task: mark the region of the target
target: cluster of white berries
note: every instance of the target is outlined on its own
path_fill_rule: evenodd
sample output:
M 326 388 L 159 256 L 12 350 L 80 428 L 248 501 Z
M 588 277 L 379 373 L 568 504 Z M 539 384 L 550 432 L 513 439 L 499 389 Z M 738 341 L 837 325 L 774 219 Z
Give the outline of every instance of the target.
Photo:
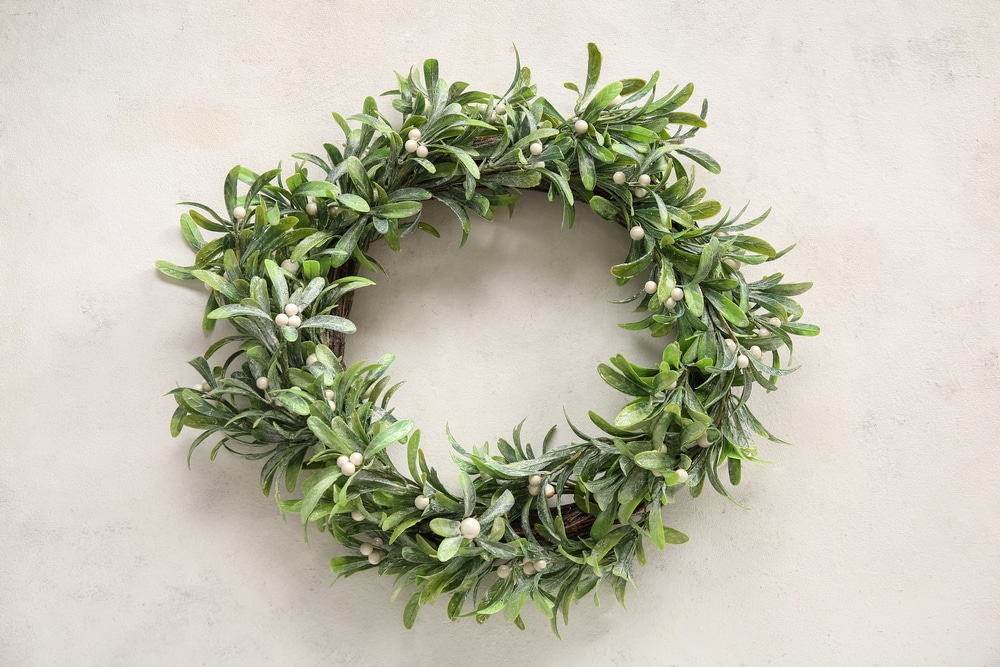
M 420 142 L 422 134 L 420 130 L 415 127 L 408 132 L 408 140 L 404 143 L 404 147 L 407 152 L 415 154 L 418 158 L 426 158 L 429 152 L 428 148 Z
M 547 483 L 542 486 L 542 477 L 536 474 L 529 477 L 528 491 L 531 496 L 538 496 L 539 494 L 544 492 L 544 496 L 547 498 L 552 498 L 555 494 L 555 489 L 553 485 Z
M 634 194 L 637 198 L 644 198 L 648 193 L 646 189 L 652 182 L 651 176 L 647 174 L 640 174 L 636 180 L 637 187 L 633 190 Z M 617 171 L 613 175 L 612 179 L 615 184 L 622 185 L 627 184 L 627 177 L 625 173 L 621 171 Z
M 682 288 L 678 287 L 674 287 L 671 292 L 670 296 L 668 298 L 664 303 L 664 306 L 671 309 L 675 307 L 677 302 L 681 301 L 684 297 L 684 292 Z
M 381 537 L 375 537 L 369 542 L 362 542 L 359 548 L 359 552 L 368 558 L 368 562 L 373 565 L 378 565 L 384 556 L 383 552 L 376 549 L 383 547 L 384 543 Z
M 277 325 L 282 327 L 287 326 L 293 328 L 297 328 L 301 325 L 302 321 L 299 315 L 299 309 L 297 305 L 292 303 L 285 305 L 284 312 L 275 316 L 274 320 Z
M 768 329 L 764 327 L 760 327 L 754 332 L 760 337 L 768 337 L 772 335 L 772 332 Z M 781 319 L 777 317 L 773 317 L 767 320 L 768 324 L 774 327 L 780 327 L 782 323 Z
M 741 370 L 748 367 L 750 363 L 749 358 L 744 354 L 741 353 L 737 356 L 736 365 Z M 758 359 L 760 359 L 762 355 L 762 351 L 760 347 L 756 345 L 752 345 L 748 350 L 749 354 Z M 736 352 L 738 348 L 737 343 L 731 339 L 727 338 L 723 340 L 724 342 L 731 353 Z M 707 444 L 701 446 L 708 446 Z
M 339 456 L 336 462 L 344 475 L 349 476 L 353 475 L 362 464 L 364 460 L 364 456 L 359 452 L 353 452 L 350 456 L 344 455 Z
M 506 114 L 506 105 L 503 100 L 499 100 L 494 107 L 493 112 L 489 118 L 490 122 L 495 122 L 498 116 L 502 116 Z M 475 106 L 481 117 L 485 117 L 489 107 L 486 103 L 480 103 Z
M 468 517 L 461 521 L 459 529 L 460 534 L 463 538 L 471 540 L 476 538 L 480 535 L 481 529 L 480 523 L 476 518 Z
M 533 559 L 526 557 L 522 560 L 521 566 L 522 572 L 526 575 L 530 576 L 542 571 L 547 568 L 549 564 L 546 559 Z M 496 570 L 497 576 L 501 579 L 508 579 L 512 573 L 512 567 L 505 563 L 498 566 Z
M 328 404 L 332 410 L 336 411 L 337 406 L 334 400 L 335 396 L 334 392 L 328 388 L 325 392 L 325 396 L 327 400 Z

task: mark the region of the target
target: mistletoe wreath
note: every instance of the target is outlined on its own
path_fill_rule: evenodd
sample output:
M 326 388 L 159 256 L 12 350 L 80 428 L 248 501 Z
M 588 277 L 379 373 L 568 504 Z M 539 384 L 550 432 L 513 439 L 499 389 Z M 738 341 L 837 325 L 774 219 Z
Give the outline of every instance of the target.
M 302 498 L 277 500 L 279 507 L 334 537 L 350 554 L 331 559 L 333 572 L 344 577 L 368 568 L 397 577 L 399 591 L 414 589 L 404 610 L 405 627 L 411 627 L 421 606 L 449 593 L 448 617 L 474 615 L 480 623 L 499 612 L 523 629 L 521 612 L 529 597 L 556 631 L 559 614 L 567 622 L 570 605 L 608 581 L 622 603 L 636 561 L 644 563 L 645 540 L 660 548 L 689 538 L 663 524 L 661 511 L 684 485 L 697 498 L 706 482 L 730 499 L 717 470 L 725 464 L 731 484 L 739 484 L 743 461 L 756 461 L 755 435 L 779 442 L 754 416 L 746 403 L 755 384 L 774 391 L 777 378 L 794 370 L 781 365 L 783 349 L 791 361 L 792 335 L 817 335 L 818 327 L 798 322 L 803 310 L 793 299 L 812 283 L 785 283 L 780 272 L 748 283 L 740 266 L 775 260 L 786 253 L 745 232 L 764 220 L 732 215 L 694 186 L 694 164 L 718 174 L 718 162 L 686 143 L 705 124 L 707 101 L 696 114 L 677 110 L 693 95 L 691 83 L 656 98 L 657 71 L 649 80 L 624 79 L 596 89 L 603 59 L 591 43 L 587 75 L 574 109 L 568 119 L 537 93 L 518 57 L 514 81 L 502 96 L 469 90 L 466 83 L 446 84 L 432 59 L 385 94 L 402 118 L 396 131 L 371 96 L 351 119 L 332 114 L 346 135 L 346 145 L 324 144 L 326 157 L 298 152 L 294 172 L 283 180 L 281 167 L 258 174 L 237 165 L 224 180 L 225 215 L 197 203 L 181 217 L 182 232 L 196 253 L 192 267 L 158 261 L 158 270 L 175 279 L 201 281 L 209 291 L 202 328 L 228 318 L 237 333 L 219 339 L 191 363 L 204 381 L 170 391 L 178 404 L 170 425 L 174 437 L 186 426 L 201 430 L 187 454 L 214 435 L 213 460 L 221 447 L 250 460 L 264 460 L 260 480 L 265 495 L 280 482 Z M 344 335 L 356 332 L 349 315 L 354 290 L 375 284 L 357 271 L 382 269 L 368 249 L 381 238 L 395 251 L 415 229 L 438 235 L 421 217 L 424 201 L 435 200 L 455 212 L 467 239 L 471 211 L 490 221 L 498 208 L 510 208 L 523 190 L 538 190 L 561 202 L 563 222 L 572 225 L 577 201 L 626 230 L 631 240 L 625 261 L 610 270 L 621 286 L 637 278 L 642 288 L 621 303 L 635 303 L 642 320 L 621 326 L 668 340 L 655 367 L 637 366 L 619 355 L 597 369 L 603 380 L 630 399 L 610 422 L 590 411 L 598 436 L 569 425 L 580 441 L 558 449 L 522 443 L 518 425 L 511 440 L 465 449 L 449 435 L 461 491 L 450 490 L 426 461 L 412 419 L 397 419 L 388 403 L 400 384 L 390 385 L 391 354 L 374 363 L 344 364 Z M 397 468 L 389 448 L 405 443 L 406 469 Z M 237 346 L 220 366 L 209 366 L 214 353 Z M 311 179 L 308 164 L 321 170 L 321 180 Z M 200 229 L 220 234 L 206 241 Z

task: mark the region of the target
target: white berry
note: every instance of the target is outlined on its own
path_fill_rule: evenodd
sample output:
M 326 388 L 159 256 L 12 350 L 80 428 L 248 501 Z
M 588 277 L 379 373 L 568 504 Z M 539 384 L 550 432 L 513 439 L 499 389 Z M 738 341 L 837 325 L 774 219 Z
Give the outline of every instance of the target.
M 381 561 L 383 557 L 382 552 L 372 552 L 368 557 L 369 563 L 373 565 L 378 565 Z
M 738 271 L 742 265 L 740 261 L 732 258 L 727 258 L 722 262 L 735 271 Z
M 735 352 L 737 348 L 737 344 L 732 339 L 726 338 L 724 342 L 730 352 Z
M 610 105 L 611 106 L 617 106 L 621 104 L 624 100 L 624 99 L 621 95 L 617 95 L 612 101 Z
M 626 176 L 623 171 L 618 171 L 613 174 L 612 179 L 614 183 L 621 185 L 626 182 Z
M 479 536 L 481 530 L 481 526 L 478 520 L 472 517 L 470 517 L 463 520 L 460 525 L 460 533 L 463 538 L 470 539 L 474 539 Z
M 507 579 L 511 573 L 511 569 L 509 565 L 503 564 L 498 567 L 496 571 L 497 575 L 500 579 Z
M 537 571 L 541 571 L 545 569 L 548 565 L 547 560 L 543 559 L 538 559 L 533 562 L 534 567 Z
M 665 389 L 670 390 L 676 389 L 677 385 L 677 381 L 674 381 Z
M 749 349 L 750 354 L 754 356 L 755 358 L 760 359 L 762 355 L 762 351 L 760 347 L 756 345 L 752 345 Z
M 536 474 L 529 477 L 529 485 L 536 486 L 540 485 L 542 481 L 542 476 Z
M 372 544 L 366 542 L 359 545 L 359 550 L 361 554 L 367 556 L 373 553 L 374 549 Z
M 529 150 L 531 154 L 536 156 L 542 153 L 544 148 L 541 142 L 532 142 L 529 146 Z
M 372 538 L 372 542 L 373 546 L 378 547 L 382 547 L 384 543 L 381 537 L 375 536 L 377 537 Z
M 245 218 L 246 214 L 246 209 L 241 206 L 236 206 L 233 211 L 233 215 L 237 220 L 241 220 Z
M 265 390 L 269 387 L 269 380 L 265 377 L 258 377 L 256 380 L 256 385 L 258 389 Z
M 743 369 L 747 368 L 750 362 L 747 356 L 740 354 L 737 358 L 736 364 L 738 368 Z
M 529 485 L 528 489 L 529 495 L 534 496 L 538 496 L 541 491 L 540 485 Z
M 353 475 L 356 471 L 356 466 L 349 461 L 340 466 L 341 470 L 344 475 L 349 476 Z
M 504 102 L 500 101 L 495 105 L 494 110 L 496 114 L 501 115 L 506 114 L 506 106 Z
M 476 107 L 477 111 L 481 114 L 485 114 L 488 109 L 488 105 L 484 103 L 480 103 L 476 105 Z
M 351 515 L 353 520 L 359 522 L 364 520 L 365 516 L 361 511 L 354 510 Z
M 543 169 L 546 167 L 546 163 L 543 161 L 537 161 L 533 163 L 532 167 L 538 169 Z
M 424 495 L 418 495 L 414 500 L 414 505 L 417 509 L 422 511 L 428 507 L 430 501 L 428 497 Z
M 416 156 L 420 158 L 426 158 L 429 153 L 428 147 L 421 145 L 417 147 L 415 152 Z
M 332 390 L 328 389 L 326 390 L 325 391 L 325 397 L 329 400 L 333 400 L 335 396 L 334 392 Z
M 640 199 L 645 197 L 648 194 L 646 189 L 641 187 L 634 188 L 634 193 L 635 197 Z
M 421 131 L 416 128 L 412 128 L 408 133 L 408 140 L 418 141 L 421 139 L 422 135 Z
M 581 119 L 575 122 L 573 127 L 575 132 L 578 134 L 582 134 L 588 131 L 589 126 L 587 122 Z
M 640 185 L 647 186 L 651 183 L 651 177 L 647 174 L 641 174 L 638 178 L 638 182 Z
M 293 303 L 288 303 L 284 308 L 284 313 L 290 317 L 299 313 L 299 309 L 297 305 Z
M 644 229 L 640 226 L 636 225 L 629 230 L 629 234 L 632 240 L 638 241 L 644 239 L 645 235 Z
M 648 294 L 654 294 L 657 290 L 657 282 L 650 280 L 645 283 L 644 287 L 644 291 Z
M 314 201 L 310 201 L 306 204 L 305 209 L 306 213 L 310 216 L 315 216 L 318 211 L 318 206 Z
M 356 466 L 362 465 L 364 458 L 363 454 L 359 452 L 353 452 L 349 457 L 349 461 Z
M 294 328 L 298 328 L 301 324 L 302 320 L 297 314 L 292 316 L 288 317 L 288 326 Z
M 673 309 L 676 305 L 676 301 L 672 298 L 668 298 L 663 304 L 666 308 L 671 309 Z
M 336 461 L 337 465 L 341 467 L 349 461 L 348 457 L 345 455 L 340 455 Z
M 315 354 L 310 354 L 306 359 L 305 361 L 306 365 L 316 364 L 318 360 Z
M 331 409 L 331 410 L 335 411 L 337 410 L 337 406 L 334 400 L 328 400 L 328 405 Z
M 404 148 L 407 152 L 412 153 L 416 152 L 419 146 L 419 142 L 413 139 L 408 139 L 404 144 Z
M 289 317 L 283 313 L 279 313 L 279 314 L 275 316 L 275 323 L 279 326 L 287 326 L 289 323 Z
M 684 293 L 683 289 L 679 287 L 674 287 L 671 292 L 670 297 L 676 301 L 681 301 L 684 297 Z
M 298 271 L 299 265 L 286 259 L 282 262 L 280 266 L 284 269 L 290 273 L 294 274 Z
M 771 331 L 765 328 L 760 328 L 756 330 L 756 332 L 759 337 L 768 337 L 772 335 Z
M 684 483 L 688 480 L 689 476 L 687 470 L 683 469 L 679 469 L 675 471 L 679 478 L 677 483 Z
M 769 324 L 775 327 L 780 327 L 782 323 L 781 319 L 777 317 L 773 317 L 768 320 Z
M 711 444 L 708 437 L 707 433 L 700 436 L 697 441 L 697 445 L 704 448 L 709 447 Z
M 532 561 L 529 561 L 522 564 L 522 570 L 525 575 L 532 575 L 536 573 L 536 569 Z
M 544 487 L 544 493 L 546 498 L 552 498 L 556 492 L 554 486 L 550 484 L 546 484 Z
M 655 477 L 661 478 L 663 475 L 662 471 L 657 470 L 654 470 L 650 473 Z

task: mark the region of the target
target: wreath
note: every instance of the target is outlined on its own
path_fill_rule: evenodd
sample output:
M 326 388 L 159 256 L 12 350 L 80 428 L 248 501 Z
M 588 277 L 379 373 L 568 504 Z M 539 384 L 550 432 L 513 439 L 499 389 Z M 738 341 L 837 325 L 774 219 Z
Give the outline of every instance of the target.
M 794 335 L 817 335 L 818 327 L 798 322 L 803 310 L 793 299 L 812 284 L 784 282 L 780 272 L 749 282 L 740 266 L 772 261 L 787 253 L 746 232 L 766 219 L 726 213 L 695 184 L 695 165 L 718 174 L 717 161 L 686 143 L 705 124 L 707 101 L 697 114 L 679 110 L 694 92 L 691 83 L 656 97 L 657 72 L 647 81 L 626 78 L 596 89 L 603 58 L 591 43 L 585 84 L 564 84 L 579 95 L 573 115 L 565 117 L 537 93 L 518 57 L 514 81 L 501 96 L 442 81 L 435 59 L 404 77 L 386 94 L 402 118 L 398 132 L 368 96 L 359 115 L 333 116 L 347 137 L 342 147 L 324 143 L 325 156 L 297 152 L 294 172 L 284 179 L 280 167 L 258 174 L 237 165 L 224 180 L 224 214 L 192 201 L 179 223 L 196 256 L 191 267 L 158 261 L 159 270 L 172 278 L 203 283 L 209 292 L 202 324 L 206 333 L 224 318 L 236 329 L 189 362 L 202 376 L 199 385 L 174 389 L 173 437 L 185 427 L 201 430 L 187 453 L 216 435 L 211 459 L 222 449 L 263 464 L 260 479 L 265 495 L 280 483 L 300 498 L 278 500 L 279 508 L 332 535 L 349 552 L 330 561 L 338 577 L 370 569 L 397 577 L 398 592 L 411 589 L 403 624 L 411 628 L 420 607 L 448 594 L 448 617 L 474 616 L 481 623 L 499 612 L 523 629 L 521 612 L 529 598 L 558 632 L 557 619 L 606 581 L 622 603 L 636 562 L 644 563 L 646 541 L 658 548 L 687 541 L 687 536 L 663 524 L 661 511 L 684 486 L 697 498 L 706 482 L 730 499 L 718 470 L 725 464 L 730 484 L 739 484 L 743 462 L 757 460 L 756 435 L 780 443 L 755 417 L 746 403 L 755 385 L 774 391 L 779 377 L 788 374 Z M 524 443 L 517 426 L 511 439 L 466 449 L 448 433 L 460 489 L 450 489 L 427 463 L 412 420 L 395 417 L 389 403 L 397 387 L 386 374 L 394 358 L 344 364 L 345 335 L 357 330 L 348 318 L 354 290 L 375 284 L 357 272 L 382 269 L 368 249 L 381 238 L 393 251 L 415 230 L 439 235 L 421 216 L 424 201 L 436 201 L 455 212 L 467 240 L 473 212 L 487 221 L 526 190 L 539 190 L 561 203 L 563 222 L 572 226 L 577 201 L 626 230 L 631 240 L 626 258 L 610 270 L 620 286 L 635 280 L 639 290 L 629 299 L 642 319 L 621 326 L 669 341 L 653 366 L 637 365 L 619 355 L 597 369 L 604 381 L 627 397 L 627 404 L 609 421 L 590 411 L 596 435 L 569 424 L 579 441 L 558 449 Z M 390 457 L 392 447 L 405 448 L 405 468 Z M 232 351 L 219 366 L 208 361 L 224 348 Z M 219 234 L 206 241 L 201 230 Z

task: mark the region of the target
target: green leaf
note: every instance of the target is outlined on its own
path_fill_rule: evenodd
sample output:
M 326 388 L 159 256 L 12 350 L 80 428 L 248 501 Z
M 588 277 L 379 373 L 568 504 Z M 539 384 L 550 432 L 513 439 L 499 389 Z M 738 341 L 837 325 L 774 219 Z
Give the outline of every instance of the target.
M 236 304 L 231 304 L 217 308 L 209 313 L 207 317 L 213 320 L 241 316 L 245 316 L 261 318 L 270 321 L 271 318 L 269 314 L 255 307 Z
M 438 517 L 433 519 L 429 522 L 429 526 L 432 532 L 442 537 L 451 537 L 460 536 L 460 522 L 454 520 Z
M 469 517 L 474 513 L 476 501 L 476 491 L 471 478 L 468 473 L 463 470 L 459 470 L 459 480 L 463 495 L 464 509 L 464 516 Z
M 357 195 L 349 193 L 338 194 L 336 198 L 339 203 L 352 210 L 362 213 L 367 213 L 370 211 L 370 207 L 366 200 Z
M 319 328 L 331 330 L 347 334 L 356 333 L 356 326 L 349 320 L 338 316 L 328 315 L 318 315 L 310 318 L 301 323 L 298 328 L 302 329 L 309 328 Z
M 352 225 L 340 239 L 332 250 L 326 253 L 330 255 L 331 267 L 335 268 L 343 265 L 354 252 L 357 247 L 358 242 L 365 229 L 365 220 L 359 220 Z
M 620 212 L 617 206 L 607 199 L 598 195 L 594 195 L 588 202 L 593 211 L 606 220 L 615 220 L 620 216 Z
M 577 151 L 580 178 L 586 190 L 592 191 L 596 185 L 596 172 L 593 157 L 584 151 Z
M 371 211 L 372 214 L 379 217 L 389 219 L 395 219 L 404 218 L 416 215 L 422 210 L 422 206 L 420 202 L 412 201 L 402 201 L 374 207 Z
M 745 327 L 749 326 L 749 321 L 746 314 L 736 304 L 726 297 L 711 289 L 705 289 L 704 294 L 726 320 L 739 327 Z
M 243 296 L 237 290 L 233 284 L 215 272 L 203 270 L 193 270 L 191 274 L 214 289 L 220 292 L 232 301 L 239 301 Z
M 667 457 L 665 453 L 654 451 L 646 451 L 636 454 L 635 459 L 636 464 L 641 467 L 648 470 L 664 470 L 667 466 Z
M 717 161 L 708 154 L 696 149 L 686 147 L 678 149 L 676 151 L 688 157 L 698 164 L 709 170 L 712 173 L 717 174 L 721 172 L 721 168 Z
M 479 521 L 484 528 L 490 525 L 496 519 L 506 514 L 514 505 L 514 497 L 510 490 L 505 490 L 497 500 L 483 513 L 479 517 Z
M 288 302 L 289 295 L 287 283 L 280 267 L 272 259 L 265 259 L 264 265 L 273 288 L 280 308 L 283 308 Z
M 686 304 L 692 315 L 700 318 L 704 311 L 704 298 L 700 285 L 690 285 L 685 287 L 684 292 L 684 299 Z
M 460 536 L 454 536 L 443 539 L 438 547 L 437 553 L 439 561 L 446 562 L 452 559 L 460 550 L 464 538 Z
M 338 467 L 331 466 L 325 470 L 315 473 L 307 482 L 308 486 L 308 490 L 305 494 L 300 511 L 302 522 L 304 525 L 308 523 L 310 516 L 323 494 L 343 475 Z M 317 481 L 309 484 L 313 478 Z
M 183 280 L 193 280 L 195 279 L 189 268 L 184 267 L 162 260 L 158 260 L 155 264 L 158 271 L 172 278 Z
M 392 444 L 407 437 L 412 429 L 414 424 L 412 420 L 408 419 L 404 419 L 393 423 L 382 429 L 372 440 L 369 444 L 364 453 L 365 458 L 369 458 L 373 457 Z
M 308 196 L 321 197 L 333 199 L 337 196 L 339 189 L 334 185 L 326 181 L 308 181 L 295 189 L 292 195 L 299 196 Z
M 580 99 L 586 100 L 594 88 L 599 79 L 602 67 L 602 56 L 597 46 L 593 43 L 588 43 L 588 65 L 585 89 Z
M 815 336 L 820 333 L 820 329 L 817 325 L 795 322 L 787 322 L 782 325 L 782 329 L 788 333 L 803 336 Z
M 614 425 L 620 428 L 627 429 L 634 427 L 652 416 L 656 408 L 651 398 L 645 397 L 633 401 L 625 405 L 616 417 L 614 421 Z
M 361 193 L 360 195 L 366 202 L 371 201 L 373 189 L 372 183 L 362 163 L 357 157 L 352 155 L 345 159 L 345 163 L 349 177 L 357 190 Z M 338 201 L 340 200 L 340 196 L 338 196 Z

